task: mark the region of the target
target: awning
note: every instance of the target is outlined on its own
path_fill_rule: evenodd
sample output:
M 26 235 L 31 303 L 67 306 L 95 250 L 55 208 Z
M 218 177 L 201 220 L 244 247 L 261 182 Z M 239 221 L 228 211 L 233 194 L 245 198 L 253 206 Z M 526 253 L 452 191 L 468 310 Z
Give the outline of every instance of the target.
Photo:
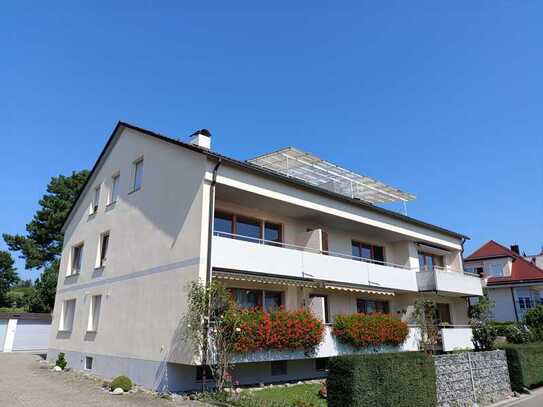
M 395 292 L 384 290 L 377 290 L 370 287 L 365 287 L 353 285 L 332 283 L 320 280 L 295 279 L 284 277 L 275 277 L 263 275 L 213 270 L 213 277 L 221 280 L 240 281 L 267 284 L 293 286 L 320 289 L 334 290 L 350 292 L 372 294 L 394 296 Z

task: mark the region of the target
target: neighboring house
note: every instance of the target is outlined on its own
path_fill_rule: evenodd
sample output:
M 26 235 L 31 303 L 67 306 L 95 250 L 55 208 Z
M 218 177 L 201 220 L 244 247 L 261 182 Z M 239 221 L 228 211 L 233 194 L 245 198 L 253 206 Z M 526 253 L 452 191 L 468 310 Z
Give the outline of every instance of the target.
M 529 260 L 520 255 L 519 246 L 513 245 L 510 249 L 492 240 L 485 244 L 469 256 L 464 259 L 464 267 L 466 271 L 475 272 L 484 277 L 486 281 L 485 291 L 495 304 L 494 314 L 496 321 L 518 321 L 522 320 L 527 310 L 535 307 L 542 302 L 543 294 L 543 269 L 537 267 L 535 261 Z
M 444 350 L 471 347 L 471 330 L 467 328 L 467 296 L 483 295 L 480 277 L 463 273 L 462 253 L 465 236 L 380 207 L 378 203 L 411 200 L 413 196 L 289 147 L 244 163 L 210 151 L 211 137 L 206 130 L 194 134 L 188 144 L 127 124 L 117 124 L 63 227 L 64 239 L 48 359 L 52 360 L 62 350 L 73 369 L 86 369 L 104 377 L 126 374 L 146 387 L 176 391 L 199 388 L 202 370 L 196 365 L 200 362 L 181 331 L 181 319 L 186 310 L 187 284 L 192 281 L 218 279 L 228 286 L 241 307 L 310 307 L 328 325 L 340 314 L 359 312 L 389 312 L 413 324 L 414 302 L 421 297 L 437 301 L 440 319 L 449 329 L 441 329 Z M 349 352 L 335 342 L 327 325 L 325 339 L 313 356 L 298 352 L 270 352 L 239 356 L 233 378 L 243 384 L 324 377 L 327 357 Z M 403 350 L 417 350 L 416 331 L 413 327 Z
M 542 248 L 540 253 L 535 255 L 527 255 L 523 254 L 523 257 L 527 260 L 531 262 L 541 269 L 543 269 L 543 248 Z

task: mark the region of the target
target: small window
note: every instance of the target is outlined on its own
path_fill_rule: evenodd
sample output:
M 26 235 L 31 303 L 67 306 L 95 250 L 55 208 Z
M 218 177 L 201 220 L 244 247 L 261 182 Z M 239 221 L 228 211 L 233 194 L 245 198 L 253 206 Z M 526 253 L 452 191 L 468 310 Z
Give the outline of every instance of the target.
M 111 188 L 108 202 L 108 206 L 118 201 L 119 191 L 119 184 L 120 176 L 118 173 L 111 177 L 113 178 L 112 179 Z
M 95 214 L 98 212 L 100 196 L 100 186 L 96 186 L 94 190 L 94 195 L 90 210 L 90 215 Z
M 271 375 L 273 376 L 277 376 L 286 375 L 287 373 L 287 362 L 285 361 L 272 361 L 271 364 Z
M 264 229 L 264 239 L 266 244 L 273 245 L 279 245 L 282 241 L 282 227 L 280 224 L 276 224 L 265 222 Z
M 377 313 L 381 313 L 385 314 L 389 313 L 389 305 L 387 301 L 378 301 L 374 300 L 358 299 L 357 302 L 357 312 L 367 314 Z
M 282 292 L 265 291 L 264 294 L 264 309 L 267 311 L 271 311 L 275 309 L 280 308 L 282 305 L 282 299 L 283 295 Z
M 72 275 L 79 274 L 81 270 L 82 259 L 83 251 L 83 244 L 79 244 L 79 245 L 72 247 L 71 264 L 70 270 L 68 274 L 68 275 Z
M 214 220 L 214 230 L 216 235 L 221 236 L 231 237 L 234 233 L 233 228 L 233 216 L 231 215 L 220 213 L 215 213 Z
M 262 290 L 240 289 L 234 289 L 233 292 L 234 297 L 239 307 L 243 309 L 247 309 L 256 308 L 262 306 Z
M 101 307 L 101 303 L 102 295 L 93 295 L 91 299 L 89 311 L 89 316 L 87 328 L 87 332 L 96 332 L 98 329 L 98 325 Z
M 142 185 L 143 175 L 143 162 L 144 164 L 143 158 L 140 159 L 134 162 L 134 176 L 132 188 L 133 191 L 137 191 L 137 190 L 141 189 Z
M 495 263 L 490 265 L 490 269 L 489 272 L 490 276 L 497 277 L 503 277 L 504 275 L 504 267 L 502 263 Z
M 328 358 L 316 358 L 315 361 L 315 370 L 318 371 L 327 371 L 328 369 Z
M 529 297 L 519 297 L 518 301 L 519 305 L 519 308 L 524 310 L 525 309 L 530 309 L 534 307 L 534 305 L 532 299 Z
M 196 381 L 201 382 L 203 379 L 204 367 L 201 366 L 197 366 L 196 371 Z M 212 371 L 211 370 L 209 366 L 205 366 L 206 378 L 208 380 L 212 379 L 213 377 Z
M 99 251 L 98 267 L 104 267 L 106 263 L 109 241 L 109 232 L 104 232 L 106 233 L 101 234 L 100 238 Z
M 85 369 L 88 370 L 92 370 L 93 362 L 93 357 L 86 356 L 85 361 Z
M 60 321 L 59 328 L 60 331 L 66 331 L 71 332 L 73 328 L 76 300 L 71 298 L 70 300 L 65 300 L 63 304 Z
M 367 260 L 382 263 L 385 261 L 384 248 L 380 246 L 361 243 L 356 241 L 352 241 L 352 255 L 355 260 L 359 260 L 363 261 Z

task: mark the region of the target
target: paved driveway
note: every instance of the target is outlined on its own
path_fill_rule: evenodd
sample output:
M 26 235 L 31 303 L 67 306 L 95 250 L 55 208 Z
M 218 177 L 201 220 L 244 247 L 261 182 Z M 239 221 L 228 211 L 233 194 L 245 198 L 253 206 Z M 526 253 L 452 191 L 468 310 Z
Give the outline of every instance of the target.
M 134 406 L 157 407 L 192 406 L 205 406 L 202 403 L 180 400 L 174 402 L 158 398 L 154 395 L 142 392 L 113 396 L 100 388 L 101 382 L 89 378 L 75 372 L 52 372 L 43 364 L 38 363 L 41 357 L 27 353 L 0 353 L 0 406 L 11 407 L 110 407 Z

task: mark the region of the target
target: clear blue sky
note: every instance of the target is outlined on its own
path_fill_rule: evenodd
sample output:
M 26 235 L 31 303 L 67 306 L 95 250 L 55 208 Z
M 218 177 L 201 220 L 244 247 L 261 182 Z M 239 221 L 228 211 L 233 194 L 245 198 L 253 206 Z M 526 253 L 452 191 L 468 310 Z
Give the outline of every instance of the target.
M 117 120 L 121 119 L 174 137 L 185 137 L 197 128 L 210 128 L 215 150 L 244 159 L 290 144 L 418 195 L 418 199 L 409 205 L 410 215 L 472 236 L 465 249 L 470 252 L 490 238 L 506 244 L 517 243 L 528 252 L 537 252 L 543 244 L 543 24 L 543 4 L 539 1 L 507 2 L 503 1 L 457 2 L 411 1 L 335 2 L 169 2 L 33 2 L 5 2 L 0 17 L 0 98 L 0 129 L 2 152 L 0 163 L 0 232 L 23 232 L 50 177 L 92 166 Z M 38 273 L 22 271 L 23 277 L 36 277 Z

